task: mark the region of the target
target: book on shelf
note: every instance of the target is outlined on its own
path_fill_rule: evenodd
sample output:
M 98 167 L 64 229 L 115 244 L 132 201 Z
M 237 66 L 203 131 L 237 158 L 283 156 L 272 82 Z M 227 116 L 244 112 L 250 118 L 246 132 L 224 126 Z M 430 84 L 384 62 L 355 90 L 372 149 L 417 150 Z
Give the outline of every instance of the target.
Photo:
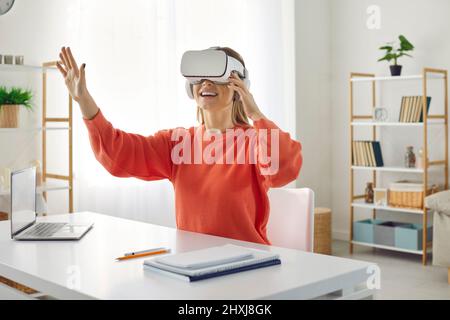
M 403 96 L 401 101 L 401 105 L 399 118 L 399 122 L 403 122 L 402 121 L 404 118 L 405 108 L 403 108 L 404 103 L 405 105 L 405 100 L 406 98 L 407 97 Z
M 373 143 L 368 143 L 369 149 L 369 153 L 371 157 L 371 162 L 372 166 L 378 166 L 376 165 L 377 163 L 375 157 L 374 149 L 373 147 Z
M 372 167 L 373 166 L 375 166 L 375 164 L 376 163 L 372 162 L 372 155 L 370 150 L 370 146 L 368 146 L 372 143 L 365 143 L 364 146 L 365 146 L 365 150 L 368 160 L 368 165 Z
M 399 118 L 399 122 L 403 122 L 414 123 L 423 122 L 423 96 L 404 96 L 402 98 Z M 431 101 L 431 97 L 427 97 L 427 114 L 428 114 L 430 106 Z
M 376 167 L 380 167 L 384 166 L 383 160 L 380 143 L 379 141 L 353 141 L 352 146 L 352 153 L 353 165 L 355 166 Z

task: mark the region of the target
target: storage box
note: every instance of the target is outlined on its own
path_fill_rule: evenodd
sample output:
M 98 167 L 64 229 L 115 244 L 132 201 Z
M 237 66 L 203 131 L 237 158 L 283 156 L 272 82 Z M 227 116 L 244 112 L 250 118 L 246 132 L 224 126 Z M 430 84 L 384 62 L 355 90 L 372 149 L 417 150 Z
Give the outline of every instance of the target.
M 354 221 L 353 224 L 353 240 L 358 242 L 373 243 L 374 243 L 374 225 L 379 224 L 385 222 L 382 220 L 367 219 L 367 220 Z
M 397 227 L 408 225 L 409 224 L 404 223 L 388 221 L 387 221 L 380 224 L 376 224 L 374 227 L 374 243 L 377 244 L 381 245 L 394 247 L 395 245 L 395 231 Z
M 419 209 L 423 209 L 424 201 L 424 191 L 419 192 L 409 191 L 399 191 L 389 190 L 389 205 L 395 207 L 412 208 Z M 432 192 L 428 189 L 427 195 Z
M 419 182 L 399 181 L 400 182 L 391 183 L 388 194 L 388 201 L 390 206 L 397 207 L 412 208 L 419 209 L 423 209 L 424 203 L 424 188 L 423 183 Z M 427 190 L 427 195 L 431 193 L 431 189 Z
M 423 228 L 422 224 L 407 224 L 409 225 L 401 226 L 397 227 L 395 231 L 395 246 L 399 248 L 411 250 L 422 250 Z M 430 224 L 427 229 L 427 242 L 430 242 L 432 239 L 432 227 Z

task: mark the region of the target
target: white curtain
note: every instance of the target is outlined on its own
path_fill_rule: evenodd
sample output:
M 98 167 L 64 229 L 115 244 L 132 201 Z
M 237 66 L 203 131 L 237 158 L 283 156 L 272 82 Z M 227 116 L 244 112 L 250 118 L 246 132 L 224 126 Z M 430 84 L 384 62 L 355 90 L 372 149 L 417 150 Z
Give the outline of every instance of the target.
M 179 64 L 183 52 L 190 49 L 202 49 L 214 46 L 230 46 L 242 55 L 250 72 L 252 84 L 251 91 L 263 112 L 283 129 L 295 135 L 295 87 L 294 0 L 137 0 L 123 1 L 101 0 L 80 0 L 80 9 L 77 48 L 72 48 L 79 62 L 85 62 L 88 87 L 107 119 L 118 129 L 149 136 L 159 130 L 180 126 L 189 127 L 196 124 L 196 103 L 188 98 L 184 90 L 184 81 L 179 71 Z M 174 197 L 172 186 L 168 181 L 147 182 L 134 179 L 121 179 L 110 176 L 94 158 L 80 112 L 76 109 L 74 126 L 75 138 L 74 164 L 75 176 L 75 211 L 92 211 L 175 227 Z M 193 181 L 193 189 L 197 182 Z

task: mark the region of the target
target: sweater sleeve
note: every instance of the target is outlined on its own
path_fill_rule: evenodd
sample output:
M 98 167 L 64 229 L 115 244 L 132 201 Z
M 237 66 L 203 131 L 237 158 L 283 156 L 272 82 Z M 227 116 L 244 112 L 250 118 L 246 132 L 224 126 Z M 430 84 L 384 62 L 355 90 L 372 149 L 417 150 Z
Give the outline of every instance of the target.
M 104 167 L 111 174 L 118 177 L 133 177 L 145 180 L 158 180 L 166 178 L 170 180 L 172 175 L 171 146 L 171 134 L 170 130 L 162 130 L 151 136 L 146 137 L 136 134 L 127 133 L 115 128 L 106 120 L 100 110 L 95 117 L 89 120 L 83 119 L 86 125 L 89 133 L 90 143 L 96 158 Z
M 265 119 L 259 119 L 252 124 L 257 131 L 258 138 L 257 147 L 258 170 L 265 181 L 268 187 L 280 187 L 294 180 L 298 177 L 302 164 L 301 143 L 292 139 L 289 133 L 283 131 L 272 121 Z

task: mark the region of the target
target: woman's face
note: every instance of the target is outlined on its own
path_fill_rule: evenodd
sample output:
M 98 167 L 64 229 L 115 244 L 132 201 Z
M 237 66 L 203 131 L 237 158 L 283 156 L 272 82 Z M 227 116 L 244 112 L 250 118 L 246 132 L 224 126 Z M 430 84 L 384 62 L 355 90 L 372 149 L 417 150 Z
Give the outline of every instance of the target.
M 193 89 L 194 97 L 199 107 L 205 110 L 217 110 L 225 108 L 231 104 L 233 100 L 234 90 L 227 87 L 227 84 L 217 84 L 209 80 L 202 80 L 204 81 L 200 84 L 193 85 Z

